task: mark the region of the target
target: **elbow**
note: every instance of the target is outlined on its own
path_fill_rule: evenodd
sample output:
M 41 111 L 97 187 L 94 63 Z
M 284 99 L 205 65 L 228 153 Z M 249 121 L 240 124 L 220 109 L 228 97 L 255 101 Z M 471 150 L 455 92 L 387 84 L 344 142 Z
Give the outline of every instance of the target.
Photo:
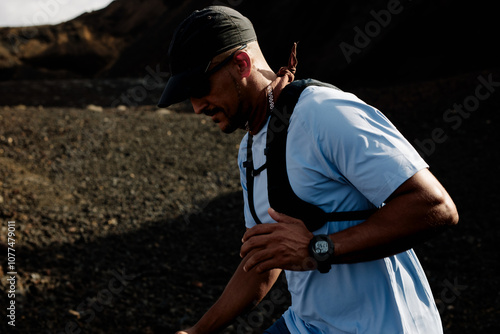
M 435 204 L 435 213 L 432 220 L 434 226 L 454 226 L 458 224 L 459 220 L 459 215 L 456 207 L 453 201 L 449 195 L 444 190 L 436 199 L 434 202 Z
M 459 220 L 459 215 L 456 207 L 454 203 L 451 198 L 448 195 L 447 198 L 443 204 L 444 208 L 444 213 L 445 219 L 444 219 L 446 227 L 447 226 L 454 226 L 458 224 Z

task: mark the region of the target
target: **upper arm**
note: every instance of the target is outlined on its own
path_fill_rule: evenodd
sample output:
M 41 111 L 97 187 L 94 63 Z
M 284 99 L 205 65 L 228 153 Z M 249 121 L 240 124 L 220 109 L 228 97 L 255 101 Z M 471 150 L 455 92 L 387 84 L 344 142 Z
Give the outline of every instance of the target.
M 458 223 L 458 213 L 455 204 L 446 190 L 431 172 L 427 169 L 423 169 L 415 174 L 398 187 L 389 197 L 386 202 L 388 203 L 396 199 L 411 201 L 410 204 L 417 208 L 421 208 L 429 212 L 428 219 L 428 223 L 435 226 L 442 225 L 453 225 Z
M 311 143 L 311 154 L 321 167 L 315 167 L 323 174 L 334 181 L 352 186 L 374 205 L 378 207 L 405 181 L 420 170 L 427 168 L 427 164 L 413 147 L 385 116 L 380 111 L 358 99 L 354 95 L 340 92 L 329 92 L 332 90 L 317 88 L 312 95 L 313 90 L 308 91 L 300 99 L 292 116 L 289 132 L 295 131 L 302 136 L 288 136 L 287 141 L 287 154 L 289 149 L 298 155 L 305 154 L 300 151 L 302 138 L 308 138 Z

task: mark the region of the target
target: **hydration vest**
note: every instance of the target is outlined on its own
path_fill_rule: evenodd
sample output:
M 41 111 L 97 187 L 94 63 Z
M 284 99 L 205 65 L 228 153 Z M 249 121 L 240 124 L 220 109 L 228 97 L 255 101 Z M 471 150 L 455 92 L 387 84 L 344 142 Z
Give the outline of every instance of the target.
M 314 231 L 323 226 L 326 222 L 335 221 L 349 221 L 366 219 L 378 209 L 327 213 L 320 208 L 299 198 L 292 189 L 289 180 L 286 167 L 286 143 L 289 121 L 300 95 L 305 88 L 312 85 L 332 88 L 338 90 L 335 86 L 310 79 L 293 81 L 283 89 L 271 113 L 267 131 L 266 146 L 265 153 L 266 163 L 255 170 L 253 163 L 252 150 L 253 136 L 248 133 L 247 152 L 247 160 L 243 165 L 246 169 L 248 202 L 251 214 L 257 224 L 261 223 L 256 213 L 254 202 L 254 177 L 260 174 L 263 170 L 267 169 L 267 183 L 269 203 L 274 210 L 299 219 L 304 222 L 309 231 Z

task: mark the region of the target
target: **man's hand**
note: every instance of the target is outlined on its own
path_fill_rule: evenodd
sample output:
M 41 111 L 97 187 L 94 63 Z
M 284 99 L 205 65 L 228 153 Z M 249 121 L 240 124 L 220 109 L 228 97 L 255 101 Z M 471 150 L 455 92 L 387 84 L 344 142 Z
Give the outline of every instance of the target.
M 308 247 L 313 235 L 301 220 L 277 212 L 271 208 L 268 211 L 269 215 L 278 223 L 274 224 L 262 224 L 255 226 L 247 231 L 243 237 L 240 257 L 247 259 L 243 269 L 247 272 L 253 269 L 260 273 L 276 268 L 299 271 L 315 270 L 317 263 L 310 257 Z

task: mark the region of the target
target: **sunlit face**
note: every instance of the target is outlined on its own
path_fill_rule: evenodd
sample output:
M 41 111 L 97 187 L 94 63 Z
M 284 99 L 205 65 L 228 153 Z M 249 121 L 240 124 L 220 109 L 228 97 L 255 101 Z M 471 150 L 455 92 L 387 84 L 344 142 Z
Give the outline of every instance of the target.
M 227 66 L 210 77 L 210 91 L 206 96 L 199 98 L 191 97 L 190 99 L 196 114 L 204 114 L 211 117 L 212 121 L 217 124 L 224 133 L 231 133 L 240 128 L 244 128 L 248 118 L 244 101 L 244 95 L 240 85 L 235 74 L 231 72 L 231 66 Z

